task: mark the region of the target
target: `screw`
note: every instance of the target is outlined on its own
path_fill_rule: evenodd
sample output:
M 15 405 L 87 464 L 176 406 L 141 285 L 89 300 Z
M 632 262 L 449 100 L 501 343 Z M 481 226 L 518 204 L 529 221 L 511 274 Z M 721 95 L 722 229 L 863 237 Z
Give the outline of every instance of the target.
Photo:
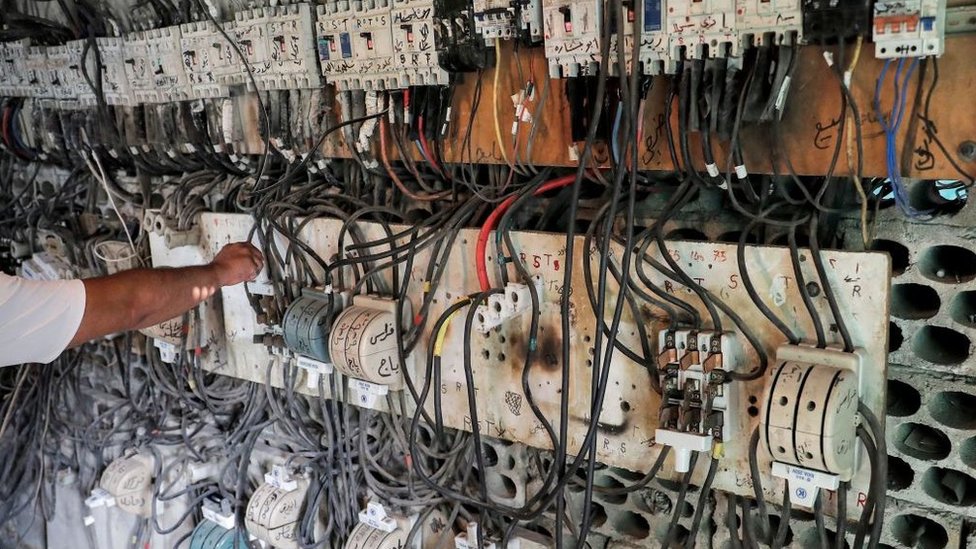
M 968 140 L 963 142 L 959 145 L 958 152 L 963 161 L 970 162 L 976 161 L 976 141 Z

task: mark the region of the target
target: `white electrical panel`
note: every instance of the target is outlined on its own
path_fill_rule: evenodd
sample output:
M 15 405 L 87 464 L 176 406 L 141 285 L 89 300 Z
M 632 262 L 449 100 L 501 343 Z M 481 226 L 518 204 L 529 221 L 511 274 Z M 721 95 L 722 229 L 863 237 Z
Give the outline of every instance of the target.
M 335 85 L 338 90 L 351 89 L 358 86 L 358 68 L 353 52 L 352 34 L 356 27 L 356 14 L 348 0 L 331 0 L 323 6 L 316 6 L 316 28 L 320 68 L 328 83 Z
M 602 2 L 591 0 L 543 0 L 544 35 L 546 56 L 549 63 L 549 73 L 552 78 L 582 76 L 595 74 L 600 62 L 600 27 L 602 19 Z
M 433 2 L 429 0 L 411 0 L 397 3 L 391 10 L 392 36 L 394 55 L 394 62 L 401 70 L 396 80 L 397 87 L 436 85 L 446 85 L 449 80 L 448 73 L 440 67 L 436 37 Z
M 944 51 L 946 4 L 945 0 L 896 0 L 888 1 L 878 0 L 874 6 L 874 24 L 873 35 L 876 57 L 888 59 L 933 56 L 941 56 Z
M 739 42 L 736 29 L 736 9 L 735 0 L 684 0 L 667 2 L 666 20 L 672 57 L 680 60 L 683 51 L 686 59 L 700 59 L 704 57 L 737 57 L 739 53 Z
M 751 47 L 774 45 L 790 45 L 797 43 L 802 34 L 802 13 L 800 0 L 736 0 L 735 26 L 739 37 L 739 47 L 743 49 Z

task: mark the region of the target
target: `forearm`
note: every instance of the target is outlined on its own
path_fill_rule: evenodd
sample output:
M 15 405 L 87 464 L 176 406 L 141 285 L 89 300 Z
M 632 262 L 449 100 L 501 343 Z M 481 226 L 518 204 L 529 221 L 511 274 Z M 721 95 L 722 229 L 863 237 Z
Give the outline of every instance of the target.
M 141 329 L 179 316 L 213 295 L 221 286 L 215 269 L 208 265 L 190 267 L 174 268 L 140 269 L 122 272 L 112 276 L 119 277 L 117 281 L 110 281 L 114 290 L 132 298 L 134 316 L 132 329 Z
M 86 298 L 85 318 L 71 344 L 76 345 L 107 334 L 148 327 L 179 316 L 214 294 L 221 285 L 216 268 L 208 265 L 179 268 L 138 269 L 121 272 L 113 275 L 85 280 Z

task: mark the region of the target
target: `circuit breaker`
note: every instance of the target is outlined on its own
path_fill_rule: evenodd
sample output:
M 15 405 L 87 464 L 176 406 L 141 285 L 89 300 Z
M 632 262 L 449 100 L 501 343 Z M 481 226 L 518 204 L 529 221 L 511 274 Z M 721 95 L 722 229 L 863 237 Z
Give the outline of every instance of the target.
M 944 51 L 946 4 L 945 0 L 894 0 L 874 2 L 874 13 L 873 37 L 876 57 L 886 59 L 931 56 L 941 56 Z
M 227 87 L 222 85 L 217 79 L 214 60 L 224 49 L 220 43 L 223 39 L 216 27 L 211 21 L 189 23 L 181 26 L 181 43 L 183 63 L 189 86 L 191 98 L 199 98 L 220 97 L 227 94 Z
M 736 0 L 736 16 L 735 20 L 736 30 L 740 38 L 739 45 L 742 50 L 751 47 L 782 45 L 791 45 L 799 42 L 802 35 L 802 10 L 800 0 Z
M 583 76 L 596 74 L 600 59 L 600 40 L 603 3 L 595 0 L 543 0 L 543 20 L 546 57 L 548 61 L 550 78 Z
M 439 31 L 435 21 L 434 2 L 427 0 L 411 0 L 395 3 L 391 11 L 391 24 L 394 62 L 400 69 L 396 82 L 398 87 L 437 85 L 446 85 L 449 78 L 448 74 L 440 65 L 440 54 L 436 38 Z
M 640 35 L 641 40 L 639 54 L 644 75 L 673 74 L 677 71 L 677 60 L 672 57 L 667 29 L 663 22 L 665 14 L 661 11 L 665 0 L 645 0 L 638 7 L 644 9 L 641 23 L 642 31 Z
M 338 90 L 357 89 L 360 85 L 358 64 L 353 52 L 353 35 L 356 31 L 356 12 L 348 0 L 330 0 L 325 5 L 316 6 L 316 25 L 318 52 L 321 71 L 327 82 L 336 86 Z
M 390 0 L 364 0 L 356 18 L 356 30 L 352 33 L 353 49 L 353 59 L 357 66 L 358 80 L 356 87 L 367 90 L 386 89 L 395 89 L 397 85 L 397 75 L 398 65 L 394 60 L 393 34 L 391 26 L 392 16 Z
M 666 23 L 668 30 L 672 57 L 679 60 L 683 57 L 690 59 L 700 59 L 704 57 L 737 57 L 739 53 L 739 41 L 736 28 L 736 7 L 735 0 L 694 0 L 690 1 L 667 1 Z

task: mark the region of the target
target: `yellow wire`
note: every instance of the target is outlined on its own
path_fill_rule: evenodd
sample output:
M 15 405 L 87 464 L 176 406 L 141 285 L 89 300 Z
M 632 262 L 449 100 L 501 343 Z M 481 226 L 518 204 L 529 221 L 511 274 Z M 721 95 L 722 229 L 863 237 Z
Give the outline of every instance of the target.
M 514 170 L 514 166 L 510 160 L 507 154 L 505 142 L 502 137 L 500 126 L 498 100 L 499 77 L 501 70 L 501 55 L 500 38 L 495 38 L 495 58 L 496 65 L 494 70 L 493 83 L 493 105 L 494 127 L 497 141 L 503 157 L 510 169 Z
M 861 235 L 864 247 L 868 248 L 870 244 L 870 239 L 868 229 L 868 199 L 862 185 L 859 174 L 855 171 L 854 149 L 853 114 L 849 108 L 845 121 L 845 130 L 847 137 L 846 152 L 849 170 L 855 189 L 859 196 L 860 201 Z M 863 42 L 863 38 L 858 36 L 853 56 L 847 70 L 852 84 L 854 71 L 858 62 Z
M 457 312 L 457 310 L 449 315 L 445 322 L 441 326 L 436 336 L 433 348 L 433 356 L 441 357 L 448 326 Z

